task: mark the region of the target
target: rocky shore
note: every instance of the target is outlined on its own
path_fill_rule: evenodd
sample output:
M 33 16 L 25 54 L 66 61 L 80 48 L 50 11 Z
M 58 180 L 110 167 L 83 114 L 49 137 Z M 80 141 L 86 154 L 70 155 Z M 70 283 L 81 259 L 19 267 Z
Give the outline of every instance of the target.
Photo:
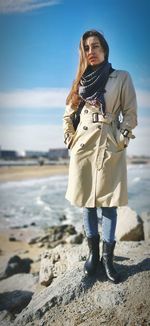
M 1 230 L 0 245 L 0 325 L 5 326 L 18 325 L 37 326 L 75 326 L 79 325 L 86 326 L 95 325 L 93 326 L 105 325 L 122 326 L 126 325 L 131 326 L 145 326 L 150 325 L 150 295 L 150 213 L 143 213 L 140 217 L 127 206 L 118 210 L 118 219 L 116 236 L 117 240 L 115 251 L 114 263 L 121 275 L 121 279 L 120 283 L 115 285 L 107 281 L 100 262 L 95 277 L 85 277 L 83 273 L 83 266 L 88 253 L 87 242 L 83 232 L 78 233 L 73 225 L 65 224 L 51 227 L 44 230 L 39 229 L 35 224 Z M 101 226 L 99 230 L 101 236 Z

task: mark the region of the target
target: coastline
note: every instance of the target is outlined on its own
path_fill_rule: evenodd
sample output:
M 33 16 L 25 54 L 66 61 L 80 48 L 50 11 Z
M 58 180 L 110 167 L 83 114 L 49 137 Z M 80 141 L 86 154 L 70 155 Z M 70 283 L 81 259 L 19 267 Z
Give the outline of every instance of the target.
M 0 167 L 0 182 L 17 181 L 25 180 L 30 179 L 34 179 L 47 177 L 57 175 L 64 175 L 68 174 L 68 166 L 67 164 L 61 165 L 62 164 L 58 165 L 47 165 L 39 166 L 35 165 L 31 166 L 6 166 Z
M 69 166 L 69 161 L 62 164 L 55 164 L 39 165 L 35 164 L 31 165 L 6 165 L 0 166 L 0 183 L 12 181 L 20 181 L 24 180 L 41 178 L 58 175 L 66 175 L 68 174 Z M 131 158 L 127 157 L 127 165 L 146 165 L 144 166 L 150 165 L 150 158 L 136 157 Z

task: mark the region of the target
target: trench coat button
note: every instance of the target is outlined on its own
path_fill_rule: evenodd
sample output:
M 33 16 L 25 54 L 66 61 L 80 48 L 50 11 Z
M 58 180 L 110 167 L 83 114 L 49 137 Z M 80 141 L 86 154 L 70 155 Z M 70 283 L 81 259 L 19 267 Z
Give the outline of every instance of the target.
M 86 130 L 89 128 L 87 126 L 83 126 L 83 129 Z
M 83 148 L 84 146 L 83 142 L 82 144 L 81 142 L 80 147 Z
M 88 111 L 87 108 L 86 110 L 85 108 L 84 113 L 86 113 L 87 115 Z

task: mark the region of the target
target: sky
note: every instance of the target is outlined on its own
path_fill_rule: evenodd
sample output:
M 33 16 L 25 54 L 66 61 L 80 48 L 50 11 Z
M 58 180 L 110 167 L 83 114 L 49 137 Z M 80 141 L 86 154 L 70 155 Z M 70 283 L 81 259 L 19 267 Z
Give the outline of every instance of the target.
M 131 141 L 127 151 L 128 155 L 150 155 L 149 137 L 150 133 L 150 68 L 149 64 L 150 52 L 150 44 L 149 40 L 150 22 L 149 16 L 150 10 L 150 0 L 74 0 L 43 0 L 0 0 L 0 7 L 0 124 L 0 148 L 19 151 L 32 150 L 47 151 L 51 148 L 64 148 L 62 122 L 65 107 L 65 100 L 76 74 L 78 62 L 78 50 L 80 38 L 84 32 L 90 29 L 96 29 L 104 34 L 110 48 L 109 60 L 115 69 L 121 69 L 129 71 L 135 87 L 138 104 L 138 126 L 134 131 L 136 139 Z

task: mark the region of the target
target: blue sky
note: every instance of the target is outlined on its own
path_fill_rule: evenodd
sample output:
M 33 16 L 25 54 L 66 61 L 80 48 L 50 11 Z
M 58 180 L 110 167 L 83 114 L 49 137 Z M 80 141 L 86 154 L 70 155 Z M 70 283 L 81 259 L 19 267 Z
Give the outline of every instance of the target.
M 72 1 L 66 0 L 54 1 L 11 0 L 0 0 L 0 41 L 1 45 L 0 58 L 0 117 L 1 137 L 0 144 L 3 149 L 28 150 L 26 149 L 45 150 L 55 147 L 64 147 L 63 141 L 62 118 L 65 106 L 65 99 L 76 73 L 78 61 L 78 47 L 80 38 L 85 31 L 91 29 L 96 29 L 104 33 L 110 47 L 110 55 L 109 60 L 115 69 L 123 69 L 129 71 L 133 80 L 137 94 L 138 104 L 139 125 L 135 130 L 136 140 L 132 141 L 128 149 L 128 155 L 150 154 L 150 146 L 148 146 L 150 117 L 150 71 L 149 64 L 150 50 L 149 35 L 150 25 L 149 20 L 150 0 L 81 0 Z

